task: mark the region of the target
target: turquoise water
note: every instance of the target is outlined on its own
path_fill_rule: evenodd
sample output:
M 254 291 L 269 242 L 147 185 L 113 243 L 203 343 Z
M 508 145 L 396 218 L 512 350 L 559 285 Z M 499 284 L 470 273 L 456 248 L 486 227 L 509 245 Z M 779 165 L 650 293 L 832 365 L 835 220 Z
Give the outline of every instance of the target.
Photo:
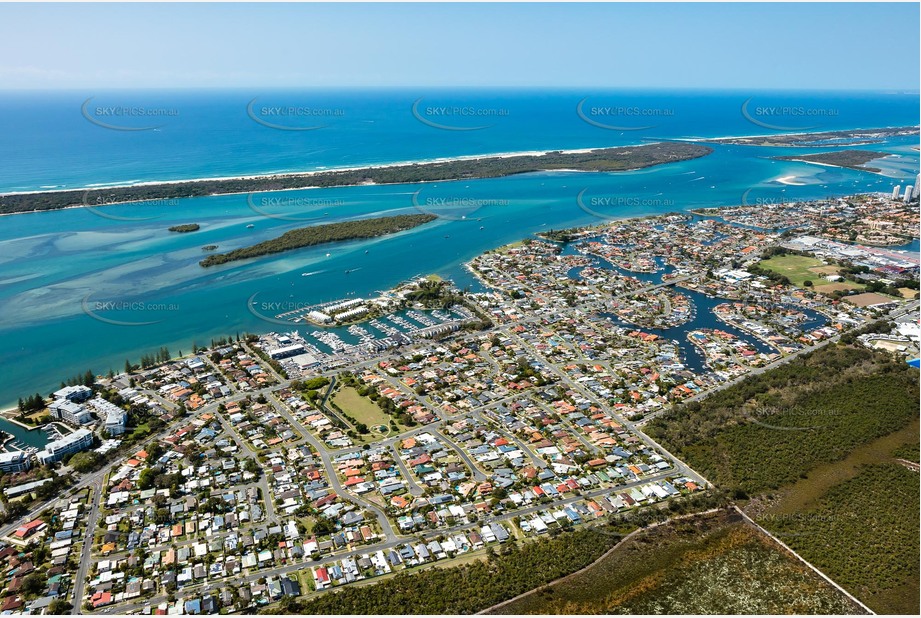
M 868 147 L 890 153 L 883 175 L 770 159 L 802 150 L 718 145 L 709 157 L 639 171 L 601 174 L 572 172 L 538 173 L 498 179 L 413 185 L 369 186 L 174 200 L 160 205 L 127 205 L 0 217 L 0 405 L 35 391 L 47 392 L 66 378 L 89 369 L 102 374 L 165 344 L 175 354 L 220 336 L 283 329 L 271 320 L 277 307 L 291 308 L 351 296 L 368 296 L 415 275 L 437 273 L 463 286 L 475 284 L 461 265 L 483 251 L 541 231 L 600 222 L 599 217 L 627 217 L 701 207 L 823 197 L 863 191 L 890 191 L 893 185 L 913 182 L 918 166 L 917 139 L 897 138 Z M 353 104 L 366 112 L 359 122 L 354 111 L 340 127 L 300 133 L 267 129 L 246 117 L 244 93 L 195 95 L 181 123 L 166 121 L 160 132 L 128 133 L 98 128 L 79 115 L 80 96 L 61 94 L 27 106 L 23 96 L 0 98 L 0 110 L 20 110 L 30 123 L 11 123 L 9 113 L 1 114 L 0 190 L 31 189 L 47 185 L 79 186 L 110 182 L 214 176 L 499 152 L 639 143 L 646 139 L 770 132 L 740 118 L 738 93 L 644 93 L 644 105 L 674 106 L 677 115 L 663 119 L 654 130 L 614 132 L 598 129 L 572 116 L 581 93 L 503 96 L 479 93 L 481 106 L 506 104 L 520 113 L 494 119 L 495 127 L 470 132 L 437 130 L 418 121 L 407 112 L 416 94 L 397 92 L 367 96 L 351 93 Z M 416 212 L 418 205 L 445 217 L 415 229 L 384 238 L 335 244 L 204 269 L 197 265 L 209 243 L 225 251 L 280 235 L 284 231 L 313 223 Z M 917 124 L 917 97 L 815 95 L 817 105 L 838 106 L 854 113 L 834 121 L 856 127 Z M 171 224 L 200 223 L 199 231 L 182 235 L 166 231 Z M 441 93 L 426 100 L 462 98 L 460 93 Z M 462 206 L 443 209 L 440 200 Z
M 420 88 L 399 90 L 151 91 L 80 91 L 0 94 L 0 192 L 149 181 L 316 169 L 502 152 L 609 146 L 662 138 L 765 134 L 779 132 L 761 125 L 822 130 L 918 124 L 918 93 L 884 92 L 805 92 L 622 90 L 437 90 Z M 107 107 L 134 107 L 161 115 L 129 117 L 104 115 Z M 158 130 L 126 132 L 102 128 L 91 121 L 129 128 L 154 127 Z M 796 116 L 795 111 L 759 116 L 758 111 L 785 108 L 813 114 Z M 272 115 L 276 106 L 316 115 Z M 271 129 L 260 122 L 291 128 L 322 127 L 308 132 Z M 609 130 L 591 124 L 578 115 L 580 102 L 583 117 L 598 124 L 636 130 Z M 440 131 L 425 122 L 462 129 L 486 127 L 478 130 Z M 444 107 L 486 116 L 441 113 Z
M 32 446 L 38 448 L 44 447 L 48 442 L 48 436 L 43 429 L 28 429 L 7 420 L 6 418 L 0 417 L 0 431 L 13 435 L 15 441 L 21 445 Z M 9 446 L 5 450 L 12 450 Z
M 704 354 L 688 340 L 688 333 L 700 329 L 716 329 L 728 332 L 748 343 L 761 354 L 777 353 L 775 349 L 743 330 L 719 320 L 713 310 L 718 305 L 734 301 L 724 298 L 709 296 L 693 290 L 677 287 L 675 291 L 689 298 L 694 309 L 693 317 L 683 324 L 668 328 L 640 328 L 640 330 L 674 341 L 679 349 L 682 363 L 691 371 L 701 374 L 709 372 Z M 665 260 L 660 257 L 654 258 L 659 270 L 653 273 L 628 271 L 595 256 L 588 256 L 596 267 L 605 268 L 650 284 L 661 284 L 664 275 L 673 271 L 674 267 L 665 264 Z M 809 326 L 817 327 L 823 325 L 827 321 L 818 313 L 801 308 L 810 318 Z M 632 329 L 637 327 L 613 313 L 601 314 L 617 325 Z M 576 253 L 573 243 L 564 248 L 564 254 Z M 570 271 L 569 276 L 578 279 L 576 272 L 583 267 L 577 267 Z M 699 220 L 699 216 L 692 219 Z
M 906 251 L 912 253 L 918 253 L 921 249 L 921 239 L 915 238 L 911 242 L 893 248 L 900 250 Z

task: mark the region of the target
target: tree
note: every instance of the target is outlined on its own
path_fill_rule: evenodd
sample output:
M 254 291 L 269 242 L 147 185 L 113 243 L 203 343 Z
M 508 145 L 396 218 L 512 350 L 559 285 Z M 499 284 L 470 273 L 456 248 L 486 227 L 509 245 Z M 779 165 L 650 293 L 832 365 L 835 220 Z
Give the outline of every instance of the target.
M 150 489 L 154 484 L 157 474 L 152 468 L 145 468 L 140 474 L 138 480 L 138 489 L 143 490 Z
M 70 467 L 77 472 L 84 473 L 93 470 L 99 463 L 101 458 L 100 455 L 92 451 L 85 451 L 74 455 L 69 462 Z
M 253 474 L 258 474 L 261 469 L 257 462 L 251 458 L 247 458 L 244 462 L 243 467 L 245 472 L 249 472 Z
M 57 598 L 50 603 L 48 607 L 48 613 L 51 615 L 64 615 L 69 613 L 73 609 L 73 605 L 65 599 Z
M 313 533 L 319 536 L 335 533 L 335 524 L 327 518 L 323 517 L 319 517 L 314 524 Z
M 20 406 L 19 408 L 21 412 L 31 412 L 41 410 L 46 406 L 43 398 L 38 392 L 33 395 L 29 396 L 24 400 L 20 399 Z
M 42 592 L 45 588 L 45 580 L 43 576 L 36 572 L 30 574 L 24 578 L 21 586 L 21 590 L 24 595 L 32 597 L 36 596 Z
M 32 553 L 32 560 L 34 564 L 42 564 L 50 558 L 50 549 L 47 545 L 42 545 L 35 548 Z
M 149 465 L 154 462 L 165 452 L 165 448 L 157 441 L 151 441 L 147 446 L 145 450 L 148 454 L 146 461 Z

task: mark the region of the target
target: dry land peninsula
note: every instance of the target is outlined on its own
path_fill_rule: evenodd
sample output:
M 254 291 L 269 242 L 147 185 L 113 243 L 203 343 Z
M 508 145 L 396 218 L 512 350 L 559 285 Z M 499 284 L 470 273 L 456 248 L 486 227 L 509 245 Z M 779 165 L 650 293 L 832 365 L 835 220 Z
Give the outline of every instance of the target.
M 326 171 L 177 182 L 156 183 L 91 190 L 56 191 L 0 195 L 0 214 L 40 211 L 82 206 L 88 203 L 112 204 L 155 200 L 295 189 L 352 186 L 366 184 L 395 184 L 467 179 L 494 178 L 539 171 L 566 170 L 610 172 L 640 169 L 656 165 L 693 159 L 709 155 L 713 149 L 703 145 L 680 142 L 664 142 L 636 146 L 577 151 L 553 151 L 542 154 L 529 154 L 458 159 L 436 162 L 405 164 Z
M 820 132 L 808 132 L 780 134 L 715 138 L 697 141 L 712 143 L 759 146 L 804 147 L 831 146 L 839 146 L 878 143 L 889 137 L 912 135 L 918 135 L 920 127 L 914 126 L 867 129 L 856 129 Z
M 841 150 L 828 152 L 789 156 L 778 156 L 773 158 L 777 160 L 797 161 L 848 168 L 859 171 L 880 172 L 880 168 L 866 166 L 865 163 L 888 156 L 887 153 L 864 150 Z

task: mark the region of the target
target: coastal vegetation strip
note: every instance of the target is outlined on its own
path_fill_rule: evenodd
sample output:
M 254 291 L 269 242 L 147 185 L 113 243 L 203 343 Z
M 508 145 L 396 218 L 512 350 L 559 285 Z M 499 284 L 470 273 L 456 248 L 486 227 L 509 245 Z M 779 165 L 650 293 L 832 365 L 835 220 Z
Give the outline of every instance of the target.
M 582 151 L 553 151 L 541 154 L 527 154 L 458 159 L 444 161 L 289 174 L 159 183 L 89 190 L 55 191 L 1 195 L 0 200 L 0 214 L 50 210 L 96 203 L 115 204 L 119 203 L 206 196 L 224 194 L 279 191 L 293 189 L 353 186 L 367 184 L 399 184 L 451 180 L 493 178 L 538 171 L 567 170 L 609 172 L 631 170 L 703 157 L 713 152 L 710 147 L 686 142 L 662 142 L 636 146 L 606 148 Z
M 199 224 L 182 224 L 169 227 L 167 231 L 174 232 L 184 233 L 197 231 L 201 228 Z
M 806 147 L 853 145 L 882 142 L 884 138 L 913 135 L 919 135 L 919 126 L 903 126 L 865 129 L 851 129 L 831 131 L 788 133 L 769 135 L 761 135 L 713 138 L 697 140 L 698 142 L 759 146 Z
M 202 268 L 250 258 L 306 247 L 335 242 L 357 239 L 371 238 L 407 230 L 425 224 L 437 218 L 433 215 L 416 214 L 364 219 L 304 227 L 288 231 L 279 237 L 250 246 L 236 249 L 226 253 L 210 255 L 200 262 Z
M 777 160 L 796 161 L 834 166 L 863 171 L 878 173 L 882 169 L 863 165 L 868 162 L 888 156 L 887 153 L 865 150 L 850 149 L 819 153 L 772 157 Z

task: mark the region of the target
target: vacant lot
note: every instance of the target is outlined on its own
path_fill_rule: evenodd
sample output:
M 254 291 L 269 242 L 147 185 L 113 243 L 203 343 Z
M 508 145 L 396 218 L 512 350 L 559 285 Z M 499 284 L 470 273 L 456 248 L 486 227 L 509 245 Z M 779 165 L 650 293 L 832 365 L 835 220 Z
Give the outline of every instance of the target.
M 50 412 L 46 409 L 34 412 L 25 417 L 29 419 L 36 425 L 40 425 L 48 421 L 51 417 Z
M 877 304 L 891 302 L 894 298 L 875 293 L 866 293 L 845 297 L 846 301 L 859 307 L 865 307 Z
M 828 282 L 814 285 L 814 290 L 823 294 L 829 295 L 836 291 L 846 291 L 859 289 L 863 289 L 863 286 L 847 281 L 849 282 Z
M 673 614 L 851 614 L 860 612 L 857 607 L 775 543 L 743 522 L 736 513 L 724 511 L 651 529 L 632 538 L 584 572 L 489 612 L 497 614 Z
M 391 418 L 375 403 L 366 397 L 362 397 L 354 388 L 346 386 L 339 389 L 331 400 L 347 414 L 359 422 L 371 427 L 382 425 L 388 426 Z
M 826 266 L 821 266 L 810 268 L 809 270 L 814 273 L 824 276 L 837 274 L 839 267 L 832 265 Z

